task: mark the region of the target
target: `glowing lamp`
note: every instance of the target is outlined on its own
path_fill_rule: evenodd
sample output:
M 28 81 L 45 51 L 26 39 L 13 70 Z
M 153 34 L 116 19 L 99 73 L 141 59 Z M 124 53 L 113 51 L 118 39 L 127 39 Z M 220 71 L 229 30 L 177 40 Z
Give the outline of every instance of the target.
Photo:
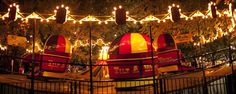
M 115 10 L 115 20 L 116 24 L 121 25 L 126 24 L 126 13 L 125 8 L 124 10 L 121 6 L 118 8 L 114 8 Z
M 173 4 L 171 8 L 170 6 L 171 14 L 171 20 L 174 22 L 178 22 L 180 19 L 180 11 L 178 10 L 180 10 L 178 6 L 176 6 Z
M 215 5 L 211 5 L 211 9 L 212 17 L 215 18 L 217 17 L 216 10 L 216 9 Z
M 14 21 L 16 20 L 17 7 L 15 3 L 12 5 L 10 5 L 8 17 L 9 17 L 9 20 Z
M 64 6 L 63 4 L 61 7 L 57 7 L 56 16 L 56 22 L 62 24 L 66 22 L 67 14 L 67 9 L 69 8 L 65 7 Z
M 215 4 L 216 3 L 211 2 L 210 4 L 209 2 L 209 7 L 211 11 L 211 16 L 212 18 L 216 18 L 217 17 L 217 13 L 216 12 L 217 8 Z

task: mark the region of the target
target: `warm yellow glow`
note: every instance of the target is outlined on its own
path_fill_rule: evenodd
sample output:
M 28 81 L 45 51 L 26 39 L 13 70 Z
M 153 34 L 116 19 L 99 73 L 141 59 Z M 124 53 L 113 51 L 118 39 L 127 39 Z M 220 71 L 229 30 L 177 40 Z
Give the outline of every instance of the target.
M 106 46 L 110 45 L 110 42 L 106 43 L 101 39 L 97 39 L 96 41 L 92 42 L 92 45 L 96 46 L 94 45 L 102 46 Z M 88 42 L 84 42 L 81 40 L 76 40 L 74 45 L 72 46 L 77 47 L 81 46 L 82 47 L 89 46 L 89 43 Z
M 6 50 L 7 48 L 7 46 L 2 46 L 0 43 L 0 49 L 2 50 Z
M 232 3 L 230 3 L 229 6 L 229 11 L 230 17 L 234 15 L 233 14 L 232 9 L 233 11 L 232 7 Z
M 129 11 L 126 11 L 126 15 L 130 14 L 129 13 Z
M 45 19 L 37 13 L 33 12 L 33 13 L 29 15 L 24 19 Z
M 108 53 L 109 47 L 108 46 L 103 46 L 101 51 L 100 49 L 99 60 L 107 60 L 109 57 Z
M 198 10 L 194 12 L 189 16 L 192 17 L 200 17 L 204 18 L 206 16 Z M 192 19 L 192 18 L 191 17 L 191 19 Z
M 188 19 L 188 17 L 182 13 L 180 11 L 180 18 L 183 18 Z
M 27 20 L 29 18 L 36 18 L 42 20 L 40 21 L 45 21 L 49 22 L 49 20 L 55 20 L 55 15 L 57 11 L 57 9 L 62 8 L 63 8 L 67 9 L 67 13 L 66 20 L 70 20 L 74 23 L 79 22 L 79 24 L 81 24 L 85 21 L 89 22 L 92 21 L 97 21 L 99 25 L 100 24 L 104 22 L 106 24 L 108 24 L 108 22 L 113 21 L 113 22 L 115 21 L 114 18 L 115 11 L 112 12 L 113 15 L 111 16 L 103 16 L 109 19 L 105 20 L 100 20 L 94 16 L 89 15 L 84 18 L 80 20 L 77 20 L 73 18 L 75 16 L 69 15 L 71 16 L 67 15 L 70 14 L 69 7 L 67 6 L 61 5 L 56 7 L 56 10 L 54 10 L 54 14 L 46 19 L 42 16 L 41 15 L 34 12 L 33 12 L 32 16 L 23 17 L 23 16 L 19 11 L 19 5 L 15 4 L 13 4 L 8 7 L 11 7 L 16 6 L 17 8 L 17 13 L 16 18 L 26 19 Z M 154 21 L 161 22 L 161 21 L 165 22 L 167 20 L 171 19 L 170 9 L 173 7 L 175 7 L 179 8 L 181 6 L 174 4 L 170 5 L 172 6 L 168 6 L 168 13 L 162 18 L 158 18 L 152 15 L 150 15 L 146 17 L 145 18 L 140 20 L 141 19 L 136 20 L 138 19 L 131 18 L 134 16 L 128 16 L 129 12 L 127 12 L 127 21 L 133 21 L 134 25 L 135 24 L 138 22 L 142 23 L 146 21 Z M 200 17 L 204 19 L 207 18 L 209 18 L 211 10 L 210 12 L 210 5 L 215 5 L 215 3 L 211 2 L 208 5 L 208 12 L 207 10 L 206 15 L 201 12 L 198 10 L 194 12 L 189 16 L 187 16 L 182 13 L 181 13 L 181 9 L 179 9 L 180 14 L 180 18 L 184 18 L 186 20 L 193 19 L 193 17 Z M 228 16 L 232 16 L 232 12 L 231 12 L 227 10 L 223 10 L 223 12 L 221 13 L 218 11 L 216 11 L 218 16 L 220 17 L 224 14 Z M 4 20 L 8 17 L 8 13 L 4 14 L 5 15 L 0 16 L 0 18 Z M 117 8 L 122 8 L 122 6 L 118 6 L 120 7 L 114 7 L 114 10 L 117 10 Z M 233 16 L 236 18 L 236 15 Z M 153 16 L 154 17 L 149 17 L 149 16 Z M 230 6 L 229 8 L 232 10 Z M 159 15 L 157 16 L 161 16 L 163 15 Z M 229 5 L 232 6 L 232 4 Z M 11 10 L 7 9 L 9 10 L 8 12 Z
M 150 15 L 146 17 L 143 19 L 139 21 L 142 23 L 148 21 L 159 21 L 161 20 L 156 17 L 152 15 Z
M 122 7 L 120 4 L 119 8 L 121 9 Z
M 56 20 L 55 15 L 53 15 L 49 17 L 46 19 L 49 23 L 49 20 L 55 20 L 55 18 Z
M 84 22 L 93 21 L 97 21 L 98 23 L 102 21 L 97 18 L 93 16 L 89 15 L 87 16 L 84 18 L 83 18 L 80 20 L 78 21 L 82 23 L 84 20 Z
M 127 21 L 131 21 L 136 22 L 138 21 L 133 18 L 129 16 L 127 16 Z
M 115 8 L 114 6 L 114 10 L 117 10 L 116 6 Z

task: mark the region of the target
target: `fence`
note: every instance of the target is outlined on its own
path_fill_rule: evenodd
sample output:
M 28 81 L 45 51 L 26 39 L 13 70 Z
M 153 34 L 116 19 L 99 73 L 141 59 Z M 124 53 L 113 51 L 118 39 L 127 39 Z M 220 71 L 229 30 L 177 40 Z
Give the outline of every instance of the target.
M 32 82 L 28 81 L 24 82 L 5 83 L 1 82 L 0 85 L 0 93 L 3 94 L 49 94 L 53 93 L 60 94 L 92 94 L 90 93 L 97 94 L 154 94 L 154 91 L 157 91 L 158 94 L 234 94 L 236 93 L 234 89 L 236 84 L 234 71 L 230 74 L 226 74 L 222 76 L 205 76 L 197 77 L 184 77 L 185 74 L 172 75 L 160 76 L 157 78 L 155 78 L 156 83 L 155 84 L 156 88 L 153 87 L 154 82 L 152 78 L 144 79 L 138 79 L 128 80 L 130 79 L 122 80 L 97 80 L 93 79 L 91 87 L 91 81 L 87 79 L 83 80 L 76 80 L 64 79 L 48 81 L 37 80 L 33 83 L 34 89 L 31 88 Z M 224 49 L 215 52 L 203 54 L 204 55 L 191 57 L 190 61 L 191 60 L 195 61 L 198 65 L 199 69 L 195 72 L 199 72 L 203 71 L 208 68 L 212 68 L 221 66 L 227 63 L 231 65 L 235 61 L 234 51 L 230 49 Z M 23 58 L 19 58 L 8 56 L 1 56 L 1 61 L 0 63 L 11 62 L 12 58 L 20 60 Z M 210 63 L 208 67 L 204 66 L 202 62 L 208 62 Z M 223 54 L 222 56 L 222 51 L 229 51 Z M 204 59 L 204 57 L 212 57 L 209 59 Z M 218 55 L 220 55 L 220 58 L 214 58 Z M 55 63 L 59 63 L 66 64 L 61 62 L 53 62 Z M 9 68 L 3 69 L 4 70 L 8 70 L 9 73 Z M 75 64 L 69 63 L 65 63 L 68 64 L 73 65 Z M 218 63 L 219 60 L 224 62 Z M 100 65 L 92 65 L 95 67 Z M 90 90 L 93 89 L 93 92 Z
M 233 81 L 232 79 L 232 75 L 226 75 L 228 76 L 210 77 L 206 77 L 206 83 L 204 83 L 203 78 L 194 77 L 172 78 L 164 78 L 156 79 L 157 83 L 157 88 L 158 94 L 235 94 L 235 77 Z M 154 91 L 154 89 L 152 85 L 152 79 L 146 79 L 144 80 L 136 80 L 114 81 L 110 80 L 108 81 L 94 81 L 93 86 L 93 88 L 94 94 L 154 94 L 153 89 Z M 85 80 L 65 80 L 63 81 L 35 82 L 35 89 L 34 93 L 37 94 L 50 94 L 54 93 L 59 94 L 90 94 L 90 82 Z M 29 82 L 18 82 L 16 83 L 0 83 L 0 93 L 3 94 L 30 94 L 31 90 L 30 87 L 31 83 Z M 132 85 L 134 87 L 129 87 Z

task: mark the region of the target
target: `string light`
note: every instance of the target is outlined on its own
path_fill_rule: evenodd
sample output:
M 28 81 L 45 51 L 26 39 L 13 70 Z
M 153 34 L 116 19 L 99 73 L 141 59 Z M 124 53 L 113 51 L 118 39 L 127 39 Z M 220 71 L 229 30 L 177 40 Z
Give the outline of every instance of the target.
M 106 43 L 101 39 L 98 39 L 94 42 L 92 42 L 92 45 L 95 45 L 93 46 L 97 45 L 101 46 L 102 45 L 106 46 L 110 45 L 110 42 Z M 89 43 L 88 42 L 84 42 L 81 40 L 76 40 L 74 46 L 73 44 L 74 47 L 79 46 L 86 47 L 84 46 L 89 46 Z
M 35 43 L 36 50 L 34 51 L 38 52 L 43 52 L 43 49 L 42 49 L 40 44 L 39 43 Z M 27 53 L 32 53 L 33 51 L 32 49 L 28 48 L 26 50 Z
M 33 13 L 29 15 L 25 18 L 23 18 L 27 21 L 30 19 L 40 19 L 42 22 L 44 19 L 44 17 L 43 17 L 39 14 L 35 12 L 33 12 Z
M 2 16 L 1 15 L 2 20 L 6 20 L 4 19 L 9 17 L 10 8 L 14 6 L 15 8 L 16 6 L 16 16 L 14 20 L 18 19 L 19 18 L 24 18 L 22 14 L 20 12 L 19 5 L 18 5 L 14 3 L 10 5 L 8 9 L 8 12 Z
M 0 49 L 4 51 L 7 50 L 7 46 L 4 46 L 0 44 Z
M 140 20 L 140 23 L 152 21 L 156 21 L 161 22 L 159 21 L 161 20 L 156 17 L 152 15 L 150 15 L 144 18 L 145 19 Z
M 100 22 L 102 21 L 97 18 L 93 16 L 90 15 L 86 16 L 86 17 L 81 19 L 81 20 L 78 21 L 82 24 L 82 22 L 95 22 L 102 23 Z
M 61 20 L 57 20 L 58 19 L 63 19 L 59 17 L 59 18 L 56 17 L 57 15 L 58 9 L 60 13 L 60 8 L 65 8 L 65 19 L 64 17 L 65 21 L 62 22 L 64 23 L 68 21 L 66 20 L 74 20 L 71 16 L 67 16 L 70 14 L 69 7 L 68 6 L 64 6 L 64 4 L 60 5 L 62 6 L 57 6 L 55 10 L 54 11 L 54 16 L 53 14 L 54 17 L 55 18 L 50 18 L 52 19 L 56 18 L 55 19 L 58 21 L 62 21 Z
M 201 12 L 198 10 L 196 11 L 189 15 L 191 16 L 188 16 L 192 18 L 191 19 L 194 17 L 202 17 L 204 20 L 205 16 L 202 12 Z
M 77 15 L 69 15 L 70 11 L 69 12 L 69 7 L 65 6 L 66 5 L 57 6 L 55 10 L 53 15 L 45 19 L 46 18 L 39 14 L 34 12 L 28 16 L 26 17 L 23 16 L 21 12 L 20 14 L 19 8 L 19 5 L 14 4 L 12 5 L 9 6 L 13 6 L 15 5 L 17 8 L 17 13 L 16 18 L 21 18 L 22 20 L 30 18 L 36 18 L 41 20 L 42 21 L 50 22 L 50 20 L 54 20 L 56 19 L 55 16 L 57 12 L 57 9 L 62 8 L 68 9 L 67 10 L 67 15 L 66 19 L 75 23 L 79 22 L 81 25 L 85 20 L 86 22 L 91 21 L 97 21 L 99 25 L 100 24 L 103 23 L 108 24 L 108 22 L 113 22 L 115 21 L 114 18 L 115 11 L 112 11 L 113 16 L 103 16 L 105 17 L 109 17 L 108 19 L 101 21 L 103 20 L 100 20 L 94 16 L 89 15 L 84 18 L 80 20 L 77 20 L 73 17 Z M 185 14 L 181 12 L 181 9 L 179 9 L 180 13 L 180 18 L 184 18 L 186 20 L 193 20 L 194 17 L 202 17 L 202 19 L 208 18 L 210 11 L 209 13 L 209 8 L 208 10 L 206 15 L 205 15 L 201 12 L 198 10 L 193 12 L 190 16 L 186 16 Z M 135 25 L 138 22 L 143 23 L 146 19 L 147 21 L 148 16 L 143 19 L 139 20 L 137 20 L 128 15 L 129 12 L 127 10 L 127 21 L 130 21 L 134 23 Z M 167 22 L 165 21 L 171 19 L 170 15 L 171 15 L 169 11 L 162 19 L 158 18 L 154 16 L 156 18 L 152 20 L 151 19 L 148 21 L 152 21 L 156 19 L 158 23 L 163 22 Z M 221 14 L 219 11 L 216 11 L 217 14 L 220 18 L 223 15 L 228 15 L 226 16 L 230 17 L 230 12 L 227 10 L 223 10 Z M 8 17 L 9 10 L 7 13 L 1 16 L 0 16 L 3 20 Z M 169 9 L 174 6 L 176 7 L 180 7 L 178 6 L 180 5 L 172 4 L 172 6 L 169 6 Z M 116 8 L 114 8 L 114 10 L 118 9 Z M 123 6 L 119 6 L 118 8 L 121 7 Z M 159 14 L 162 15 L 164 14 Z M 235 16 L 236 18 L 236 15 L 234 15 Z M 212 4 L 211 2 L 210 4 Z M 32 16 L 33 15 L 35 16 Z M 157 20 L 158 19 L 160 20 Z
M 127 16 L 127 21 L 132 21 L 135 25 L 138 21 L 133 18 L 129 16 Z

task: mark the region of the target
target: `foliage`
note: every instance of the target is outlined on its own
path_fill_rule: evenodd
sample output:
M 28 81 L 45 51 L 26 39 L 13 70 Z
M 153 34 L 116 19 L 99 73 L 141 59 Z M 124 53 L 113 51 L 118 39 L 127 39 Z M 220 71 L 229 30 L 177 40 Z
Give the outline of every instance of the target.
M 192 33 L 194 37 L 194 42 L 199 42 L 199 36 L 204 35 L 207 39 L 215 35 L 217 31 L 216 31 L 215 27 L 218 23 L 222 24 L 223 31 L 226 31 L 229 23 L 229 18 L 222 18 L 211 19 L 207 19 L 195 18 L 194 20 L 182 21 L 175 23 L 168 21 L 164 23 L 159 23 L 155 22 L 142 24 L 134 24 L 129 22 L 124 26 L 118 26 L 114 23 L 105 24 L 99 25 L 94 23 L 74 24 L 69 22 L 64 24 L 57 24 L 54 22 L 49 22 L 49 23 L 37 21 L 36 41 L 42 45 L 44 45 L 49 36 L 59 34 L 61 34 L 69 38 L 73 45 L 76 39 L 83 40 L 83 42 L 88 42 L 89 38 L 89 32 L 91 26 L 92 37 L 92 41 L 102 38 L 105 42 L 109 42 L 113 41 L 116 37 L 129 32 L 135 32 L 147 34 L 149 35 L 150 27 L 153 32 L 153 38 L 160 32 L 168 32 L 173 35 L 187 33 Z M 102 1 L 96 0 L 39 0 L 19 0 L 21 12 L 27 13 L 31 13 L 34 11 L 44 14 L 53 13 L 53 11 L 57 5 L 64 4 L 70 7 L 71 15 L 95 15 L 102 16 L 111 15 L 114 6 L 118 6 L 121 5 L 130 12 L 130 15 L 135 18 L 143 18 L 151 14 L 157 16 L 167 13 L 168 6 L 174 3 L 181 6 L 182 11 L 187 12 L 192 12 L 195 10 L 199 10 L 203 11 L 207 10 L 207 4 L 211 0 L 104 0 Z M 28 48 L 31 48 L 33 29 L 34 31 L 34 21 L 30 20 L 26 24 L 28 25 L 21 27 L 24 22 L 19 20 L 15 22 L 0 21 L 1 38 L 1 43 L 6 45 L 6 36 L 9 34 L 24 36 L 29 40 Z M 84 62 L 88 60 L 89 54 L 89 46 L 83 47 L 81 46 L 73 50 L 73 58 L 78 59 Z M 178 46 L 187 57 L 193 55 L 192 50 L 195 49 L 198 54 L 198 48 L 193 46 L 193 42 L 186 44 L 181 44 Z M 224 42 L 220 39 L 205 46 L 205 51 L 212 51 L 216 49 L 224 47 Z M 98 57 L 100 46 L 93 46 L 93 61 Z M 219 8 L 224 8 L 224 4 L 219 4 Z M 26 50 L 24 49 L 20 55 Z

